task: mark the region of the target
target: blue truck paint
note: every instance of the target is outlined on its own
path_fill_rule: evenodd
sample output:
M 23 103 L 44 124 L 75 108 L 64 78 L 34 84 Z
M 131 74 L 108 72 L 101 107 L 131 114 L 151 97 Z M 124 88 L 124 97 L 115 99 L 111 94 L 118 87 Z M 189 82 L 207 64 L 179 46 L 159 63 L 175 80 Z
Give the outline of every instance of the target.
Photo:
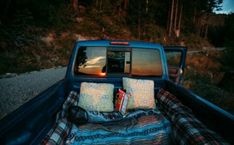
M 72 52 L 68 66 L 65 78 L 52 86 L 7 116 L 0 121 L 0 144 L 39 144 L 41 141 L 52 127 L 53 123 L 55 122 L 56 114 L 60 109 L 68 94 L 72 90 L 79 91 L 80 82 L 84 81 L 97 82 L 102 82 L 113 83 L 116 89 L 117 88 L 121 87 L 122 83 L 121 77 L 98 78 L 90 77 L 83 77 L 83 78 L 74 75 L 73 71 L 75 63 L 75 59 L 80 46 L 93 46 L 120 47 L 116 46 L 110 45 L 110 41 L 104 40 L 98 41 L 86 41 L 76 42 L 75 46 Z M 177 96 L 180 101 L 191 109 L 192 109 L 197 118 L 210 128 L 217 132 L 227 140 L 231 143 L 234 143 L 233 139 L 234 121 L 234 116 L 220 108 L 179 85 L 177 85 L 168 79 L 168 71 L 166 58 L 164 50 L 164 47 L 159 44 L 131 41 L 126 41 L 130 44 L 125 46 L 121 45 L 121 47 L 130 47 L 150 49 L 159 49 L 160 51 L 163 69 L 163 73 L 162 77 L 143 77 L 145 78 L 154 80 L 156 83 L 155 88 L 156 92 L 161 87 L 168 90 Z M 140 76 L 135 78 L 141 78 Z

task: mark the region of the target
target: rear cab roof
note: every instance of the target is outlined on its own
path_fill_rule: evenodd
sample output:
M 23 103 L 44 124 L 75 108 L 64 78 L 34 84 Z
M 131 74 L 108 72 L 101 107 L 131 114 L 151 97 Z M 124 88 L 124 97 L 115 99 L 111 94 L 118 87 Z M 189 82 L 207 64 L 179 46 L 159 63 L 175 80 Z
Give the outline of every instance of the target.
M 148 49 L 146 48 L 156 48 L 163 49 L 162 45 L 155 43 L 146 42 L 138 41 L 133 41 L 117 40 L 112 40 L 114 41 L 110 40 L 88 40 L 84 41 L 76 41 L 76 45 L 83 46 L 104 46 L 109 47 L 118 46 L 118 47 L 120 46 L 125 47 L 144 48 Z M 110 44 L 113 42 L 124 42 L 122 43 L 127 42 L 128 44 L 129 45 L 124 44 L 114 45 Z

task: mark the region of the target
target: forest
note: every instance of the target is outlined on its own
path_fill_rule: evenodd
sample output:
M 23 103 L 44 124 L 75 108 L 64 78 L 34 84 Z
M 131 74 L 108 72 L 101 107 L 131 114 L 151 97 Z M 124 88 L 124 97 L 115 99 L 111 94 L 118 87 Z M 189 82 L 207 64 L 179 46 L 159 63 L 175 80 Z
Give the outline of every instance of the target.
M 28 71 L 67 65 L 69 56 L 75 41 L 78 39 L 115 39 L 138 40 L 161 43 L 164 45 L 183 45 L 187 46 L 189 50 L 201 50 L 202 54 L 188 56 L 184 85 L 188 88 L 195 90 L 199 94 L 205 96 L 209 96 L 211 101 L 221 105 L 226 109 L 233 112 L 234 94 L 232 85 L 234 66 L 234 14 L 216 14 L 215 11 L 221 10 L 223 0 L 129 0 L 39 0 L 41 1 L 33 0 L 1 0 L 0 7 L 0 74 L 11 73 L 22 73 Z M 210 51 L 210 48 L 226 48 L 222 51 Z M 219 99 L 221 95 L 226 99 Z M 204 88 L 209 88 L 207 92 Z
M 209 33 L 214 35 L 215 31 L 220 31 L 225 28 L 218 28 L 224 25 L 225 20 L 217 21 L 211 19 L 213 15 L 215 15 L 214 11 L 220 11 L 223 0 L 196 0 L 192 1 L 180 0 L 169 0 L 165 1 L 155 0 L 120 0 L 116 1 L 106 0 L 43 0 L 39 2 L 34 0 L 28 0 L 18 1 L 14 0 L 6 1 L 7 0 L 1 2 L 1 31 L 7 30 L 3 27 L 12 28 L 17 27 L 22 30 L 32 27 L 46 29 L 44 30 L 53 29 L 57 32 L 68 30 L 75 25 L 78 27 L 82 27 L 81 21 L 86 20 L 84 23 L 92 22 L 86 25 L 87 29 L 83 27 L 84 34 L 86 29 L 90 30 L 89 35 L 95 35 L 95 31 L 99 31 L 108 35 L 111 36 L 116 34 L 123 35 L 124 31 L 120 28 L 124 28 L 128 30 L 134 38 L 142 40 L 152 40 L 161 38 L 173 40 L 176 38 L 188 37 L 190 34 L 194 34 L 203 38 L 208 38 L 208 31 L 213 31 Z M 215 45 L 223 45 L 224 41 L 219 39 L 220 43 Z M 209 37 L 210 40 L 214 42 L 215 37 Z M 93 28 L 91 23 L 93 23 L 97 23 Z M 223 16 L 223 19 L 227 19 L 227 16 Z M 221 35 L 227 35 L 220 32 Z

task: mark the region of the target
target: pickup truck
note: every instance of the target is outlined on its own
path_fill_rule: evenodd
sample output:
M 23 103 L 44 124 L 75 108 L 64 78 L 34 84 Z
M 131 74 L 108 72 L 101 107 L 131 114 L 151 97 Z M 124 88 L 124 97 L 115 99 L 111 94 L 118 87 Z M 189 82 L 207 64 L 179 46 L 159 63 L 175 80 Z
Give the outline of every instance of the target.
M 181 80 L 183 80 L 183 75 L 185 64 L 187 48 L 179 46 L 164 46 L 154 43 L 134 41 L 88 40 L 90 41 L 77 41 L 71 54 L 65 77 L 65 78 L 55 84 L 5 117 L 0 122 L 0 144 L 5 144 L 9 145 L 18 144 L 41 144 L 42 141 L 53 127 L 56 122 L 56 115 L 62 108 L 62 106 L 70 92 L 75 91 L 79 93 L 80 87 L 82 82 L 109 83 L 113 84 L 115 90 L 122 88 L 122 78 L 124 77 L 152 80 L 157 84 L 154 87 L 156 95 L 160 88 L 162 88 L 175 95 L 180 102 L 191 110 L 195 117 L 209 129 L 214 131 L 230 144 L 234 143 L 234 138 L 233 134 L 234 126 L 234 116 L 222 109 L 180 85 Z

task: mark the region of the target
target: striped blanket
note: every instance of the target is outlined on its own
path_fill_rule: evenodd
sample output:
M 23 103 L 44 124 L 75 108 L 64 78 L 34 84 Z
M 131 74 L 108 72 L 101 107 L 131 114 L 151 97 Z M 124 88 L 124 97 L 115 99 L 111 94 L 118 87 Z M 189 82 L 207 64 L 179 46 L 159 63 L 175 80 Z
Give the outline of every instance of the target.
M 73 145 L 84 144 L 171 144 L 171 143 L 183 145 L 230 145 L 217 134 L 209 129 L 198 120 L 196 119 L 191 110 L 182 104 L 176 97 L 166 90 L 161 89 L 156 96 L 158 104 L 157 105 L 162 114 L 156 109 L 152 110 L 138 110 L 130 113 L 123 119 L 119 119 L 119 115 L 115 114 L 88 112 L 90 117 L 89 122 L 94 122 L 79 126 L 76 126 L 67 120 L 67 113 L 69 106 L 76 106 L 77 100 L 79 96 L 76 92 L 72 91 L 64 103 L 62 110 L 58 113 L 57 120 L 53 128 L 48 133 L 41 144 L 44 145 L 58 145 L 69 144 Z M 114 118 L 114 120 L 110 121 L 109 120 Z
M 41 143 L 43 145 L 58 145 L 69 144 L 73 145 L 84 144 L 143 144 L 170 144 L 170 140 L 171 128 L 169 121 L 156 109 L 152 110 L 137 110 L 127 114 L 124 119 L 120 119 L 119 115 L 115 113 L 107 113 L 93 112 L 89 111 L 89 122 L 94 122 L 80 126 L 76 126 L 72 123 L 67 120 L 68 113 L 68 108 L 71 106 L 76 106 L 77 100 L 79 96 L 76 92 L 72 91 L 64 103 L 61 111 L 57 115 L 57 119 L 55 124 L 53 128 L 49 131 L 47 135 Z
M 76 145 L 85 144 L 107 144 L 105 143 L 112 144 L 170 144 L 170 139 L 171 127 L 169 122 L 160 112 L 156 110 L 139 110 L 129 113 L 125 118 L 121 120 L 101 123 L 90 123 L 83 125 L 77 126 L 73 125 L 71 132 L 66 141 L 66 144 Z

